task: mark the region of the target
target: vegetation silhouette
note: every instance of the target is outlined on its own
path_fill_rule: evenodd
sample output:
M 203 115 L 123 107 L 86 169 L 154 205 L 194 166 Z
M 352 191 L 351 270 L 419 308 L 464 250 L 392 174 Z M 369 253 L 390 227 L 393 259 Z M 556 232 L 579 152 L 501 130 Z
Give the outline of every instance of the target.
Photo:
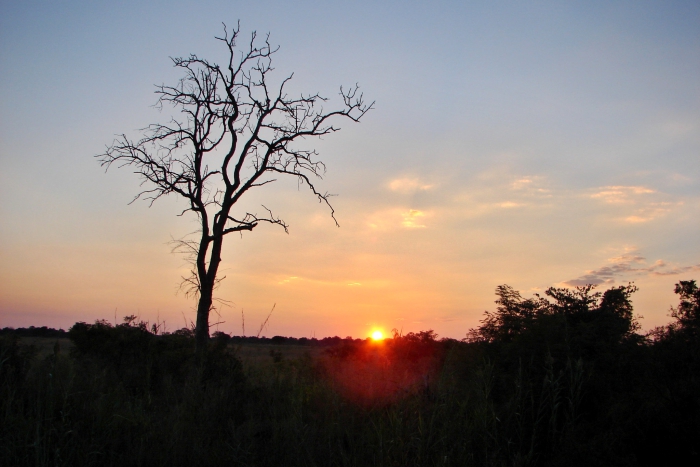
M 680 281 L 675 288 L 680 303 L 670 311 L 671 323 L 641 335 L 632 308 L 633 285 L 614 287 L 599 294 L 592 286 L 550 290 L 528 299 L 507 285 L 497 287 L 497 306 L 464 340 L 440 339 L 433 331 L 395 335 L 381 342 L 348 338 L 309 339 L 244 337 L 217 333 L 206 343 L 210 347 L 202 364 L 193 352 L 195 338 L 190 328 L 168 333 L 128 316 L 119 326 L 102 321 L 75 324 L 69 331 L 70 346 L 59 331 L 36 328 L 32 331 L 4 329 L 0 335 L 0 465 L 139 465 L 374 466 L 384 465 L 653 466 L 696 465 L 700 430 L 700 343 L 698 337 L 700 298 L 696 281 Z

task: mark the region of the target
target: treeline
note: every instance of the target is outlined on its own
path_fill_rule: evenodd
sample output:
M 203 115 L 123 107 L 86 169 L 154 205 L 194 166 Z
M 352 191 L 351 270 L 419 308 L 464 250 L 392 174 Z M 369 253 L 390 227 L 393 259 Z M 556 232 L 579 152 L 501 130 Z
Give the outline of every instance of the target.
M 317 346 L 324 347 L 334 347 L 346 343 L 359 343 L 364 342 L 370 338 L 364 339 L 348 337 L 343 338 L 336 336 L 330 337 L 326 337 L 319 339 L 313 337 L 309 338 L 304 337 L 300 338 L 279 336 L 274 336 L 270 338 L 254 336 L 230 336 L 224 333 L 213 333 L 213 338 L 228 338 L 232 344 L 262 344 L 285 345 Z
M 69 336 L 66 330 L 50 328 L 45 326 L 39 327 L 31 326 L 27 328 L 17 328 L 7 327 L 0 329 L 0 336 L 13 334 L 20 338 L 27 337 L 54 338 L 65 338 Z
M 361 343 L 366 341 L 370 338 L 363 339 L 348 337 L 342 338 L 338 336 L 319 338 L 300 338 L 281 336 L 266 337 L 262 336 L 244 336 L 232 335 L 218 331 L 211 334 L 213 340 L 223 340 L 235 344 L 254 344 L 290 345 L 332 347 L 347 343 Z M 99 320 L 94 324 L 89 324 L 82 322 L 75 323 L 78 328 L 95 326 L 109 328 L 124 329 L 125 327 L 138 328 L 143 332 L 159 336 L 166 336 L 170 335 L 188 337 L 194 337 L 194 330 L 187 328 L 179 329 L 173 332 L 163 332 L 157 327 L 149 326 L 148 322 L 141 322 L 134 316 L 126 316 L 124 322 L 115 326 L 105 320 Z M 45 326 L 39 327 L 31 326 L 27 328 L 17 328 L 7 327 L 0 329 L 0 335 L 14 335 L 20 338 L 34 337 L 39 338 L 70 338 L 69 331 L 51 328 Z
M 67 332 L 75 347 L 68 353 L 55 346 L 53 354 L 41 359 L 12 332 L 0 336 L 0 465 L 98 465 L 415 466 L 655 466 L 696 465 L 700 460 L 700 292 L 694 280 L 677 283 L 678 305 L 671 310 L 671 323 L 642 335 L 632 309 L 633 284 L 598 292 L 591 286 L 568 289 L 553 288 L 527 299 L 507 285 L 497 287 L 497 305 L 463 341 L 440 339 L 432 330 L 395 336 L 380 343 L 356 339 L 242 338 L 214 332 L 207 355 L 200 361 L 194 351 L 194 339 L 189 329 L 166 333 L 131 316 L 117 326 L 103 321 L 76 324 Z M 274 353 L 264 366 L 245 368 L 236 354 L 238 343 L 326 345 L 321 357 L 281 358 Z

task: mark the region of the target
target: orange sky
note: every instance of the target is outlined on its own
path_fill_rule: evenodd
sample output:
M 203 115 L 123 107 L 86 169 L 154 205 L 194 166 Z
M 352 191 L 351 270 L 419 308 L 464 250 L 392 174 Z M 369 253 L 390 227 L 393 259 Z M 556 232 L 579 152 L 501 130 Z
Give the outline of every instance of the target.
M 114 5 L 3 4 L 0 11 L 0 202 L 0 326 L 50 326 L 67 328 L 76 322 L 136 314 L 174 330 L 194 319 L 194 302 L 175 292 L 186 265 L 167 243 L 197 229 L 191 219 L 176 217 L 184 205 L 175 199 L 127 205 L 139 189 L 139 180 L 127 170 L 103 171 L 94 159 L 118 132 L 139 136 L 137 129 L 165 118 L 154 108 L 153 84 L 178 79 L 167 57 L 193 53 L 219 60 L 215 36 L 222 21 L 242 20 L 242 30 L 272 31 L 271 41 L 281 45 L 276 68 L 285 75 L 294 71 L 293 92 L 317 92 L 335 99 L 338 85 L 357 82 L 377 107 L 359 125 L 343 122 L 341 131 L 313 145 L 329 169 L 319 189 L 340 195 L 332 199 L 341 228 L 336 228 L 327 210 L 289 179 L 254 193 L 245 206 L 268 205 L 290 225 L 290 234 L 263 224 L 250 234 L 229 237 L 224 252 L 220 330 L 240 335 L 243 312 L 248 334 L 254 334 L 274 305 L 265 335 L 366 337 L 373 329 L 413 331 L 433 329 L 441 336 L 462 338 L 493 305 L 495 286 L 508 283 L 528 296 L 552 286 L 598 283 L 600 289 L 633 281 L 641 288 L 633 299 L 645 329 L 668 322 L 674 282 L 700 277 L 700 87 L 700 42 L 694 2 L 600 4 L 553 8 L 512 3 L 508 8 L 443 2 L 440 7 L 416 4 L 410 9 L 361 1 L 352 12 L 331 1 L 321 9 L 302 1 L 291 11 L 281 2 L 213 2 L 197 20 L 130 1 Z M 182 0 L 180 12 L 196 5 Z

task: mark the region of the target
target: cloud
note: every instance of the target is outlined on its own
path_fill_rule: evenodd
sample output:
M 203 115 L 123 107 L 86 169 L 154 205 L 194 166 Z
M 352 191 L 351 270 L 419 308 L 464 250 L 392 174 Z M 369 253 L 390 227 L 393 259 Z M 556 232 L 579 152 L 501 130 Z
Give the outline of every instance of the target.
M 609 186 L 598 188 L 598 191 L 590 195 L 591 198 L 598 199 L 610 204 L 627 204 L 636 203 L 636 196 L 656 193 L 655 190 L 641 186 Z
M 510 183 L 510 187 L 511 191 L 517 191 L 529 196 L 537 196 L 548 195 L 551 190 L 540 185 L 545 181 L 543 176 L 527 176 L 525 177 L 521 177 Z
M 616 264 L 642 263 L 643 263 L 647 260 L 643 256 L 637 255 L 630 253 L 625 253 L 625 254 L 615 257 L 607 259 L 610 262 Z M 633 252 L 636 250 L 632 249 L 628 250 Z
M 517 180 L 511 183 L 511 188 L 514 189 L 521 189 L 523 188 L 532 186 L 533 180 L 533 179 L 529 177 L 525 177 Z
M 417 178 L 401 178 L 393 180 L 389 183 L 389 187 L 392 191 L 405 194 L 409 194 L 418 191 L 426 191 L 431 189 L 435 186 L 432 184 L 427 184 L 423 182 Z
M 390 231 L 399 228 L 411 229 L 426 228 L 424 223 L 425 218 L 432 216 L 432 212 L 429 212 L 415 209 L 396 208 L 392 209 L 378 211 L 370 215 L 367 220 L 367 225 L 374 231 Z
M 284 279 L 278 282 L 280 284 L 287 284 L 299 279 L 299 277 L 295 276 L 291 276 L 289 277 Z
M 403 221 L 401 225 L 406 228 L 423 228 L 427 227 L 423 224 L 420 224 L 420 218 L 425 217 L 425 213 L 418 210 L 410 209 L 409 211 L 403 214 Z
M 678 203 L 660 202 L 658 203 L 651 203 L 644 207 L 635 210 L 635 214 L 623 218 L 624 221 L 628 223 L 642 223 L 650 221 L 662 216 L 672 210 L 672 207 L 683 204 L 682 202 Z
M 438 317 L 434 318 L 435 321 L 440 322 L 453 322 L 461 320 L 461 318 L 453 316 L 444 316 L 442 317 Z
M 498 203 L 498 205 L 499 207 L 508 209 L 509 208 L 513 208 L 523 206 L 523 204 L 509 201 L 504 202 Z
M 682 274 L 687 272 L 696 271 L 700 271 L 700 264 L 691 266 L 673 267 L 669 269 L 663 270 L 653 271 L 651 274 L 655 276 L 664 276 Z
M 321 278 L 294 276 L 290 276 L 276 281 L 277 285 L 302 284 L 305 286 L 313 286 L 337 288 L 346 287 L 381 288 L 386 287 L 388 283 L 386 280 L 369 279 L 365 280 L 361 279 L 357 280 L 345 278 L 336 279 L 326 278 Z
M 672 181 L 677 184 L 688 184 L 693 182 L 694 180 L 693 178 L 687 175 L 682 174 L 678 173 L 672 173 L 668 175 L 668 179 Z
M 512 176 L 498 172 L 486 172 L 476 177 L 468 187 L 461 186 L 456 188 L 445 211 L 449 211 L 449 217 L 459 216 L 468 219 L 491 215 L 511 215 L 513 211 L 540 209 L 549 209 L 555 206 L 554 202 L 556 198 L 562 199 L 565 193 L 557 192 L 543 186 L 547 181 L 544 176 Z M 451 187 L 447 185 L 443 191 L 449 192 Z
M 639 224 L 649 222 L 665 215 L 678 206 L 684 205 L 682 201 L 674 202 L 669 200 L 669 195 L 644 186 L 607 186 L 598 188 L 591 194 L 587 194 L 589 198 L 600 201 L 611 207 L 617 206 L 617 220 L 629 224 Z
M 626 253 L 622 255 L 608 259 L 609 264 L 594 270 L 586 271 L 587 273 L 575 279 L 566 281 L 562 284 L 569 286 L 582 286 L 590 284 L 596 285 L 605 284 L 614 284 L 616 278 L 623 277 L 629 278 L 633 276 L 651 275 L 656 276 L 664 276 L 680 274 L 691 271 L 700 271 L 700 264 L 688 266 L 673 266 L 662 260 L 658 260 L 648 267 L 646 264 L 646 258 L 640 255 L 632 253 Z

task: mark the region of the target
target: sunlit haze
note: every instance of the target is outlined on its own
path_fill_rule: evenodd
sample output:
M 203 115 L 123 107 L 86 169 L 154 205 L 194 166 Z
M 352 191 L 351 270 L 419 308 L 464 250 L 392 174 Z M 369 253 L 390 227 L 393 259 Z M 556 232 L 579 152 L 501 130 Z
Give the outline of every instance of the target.
M 254 334 L 274 307 L 261 336 L 383 338 L 380 329 L 405 333 L 433 329 L 441 337 L 463 338 L 494 305 L 496 285 L 509 284 L 527 297 L 550 288 L 597 284 L 599 289 L 634 282 L 640 289 L 632 298 L 643 330 L 666 323 L 676 281 L 700 278 L 700 3 L 696 1 L 620 2 L 256 2 L 203 0 L 136 2 L 2 2 L 0 12 L 0 327 L 46 326 L 68 328 L 77 321 L 114 320 L 132 314 L 173 331 L 195 321 L 195 303 L 177 288 L 188 267 L 170 244 L 197 229 L 194 217 L 178 216 L 186 205 L 175 197 L 129 204 L 138 192 L 140 180 L 129 168 L 104 170 L 94 158 L 121 133 L 137 140 L 146 125 L 167 122 L 168 114 L 155 108 L 154 84 L 174 84 L 181 77 L 169 58 L 194 54 L 220 62 L 226 53 L 214 37 L 239 20 L 243 37 L 256 30 L 281 48 L 274 58 L 275 80 L 293 74 L 289 94 L 318 93 L 337 103 L 339 85 L 358 85 L 375 107 L 360 123 L 338 121 L 341 131 L 310 143 L 328 169 L 318 189 L 332 193 L 337 228 L 328 209 L 292 179 L 282 179 L 251 194 L 246 206 L 268 206 L 289 224 L 289 234 L 271 224 L 226 239 L 213 329 L 240 335 L 244 316 L 248 334 Z

